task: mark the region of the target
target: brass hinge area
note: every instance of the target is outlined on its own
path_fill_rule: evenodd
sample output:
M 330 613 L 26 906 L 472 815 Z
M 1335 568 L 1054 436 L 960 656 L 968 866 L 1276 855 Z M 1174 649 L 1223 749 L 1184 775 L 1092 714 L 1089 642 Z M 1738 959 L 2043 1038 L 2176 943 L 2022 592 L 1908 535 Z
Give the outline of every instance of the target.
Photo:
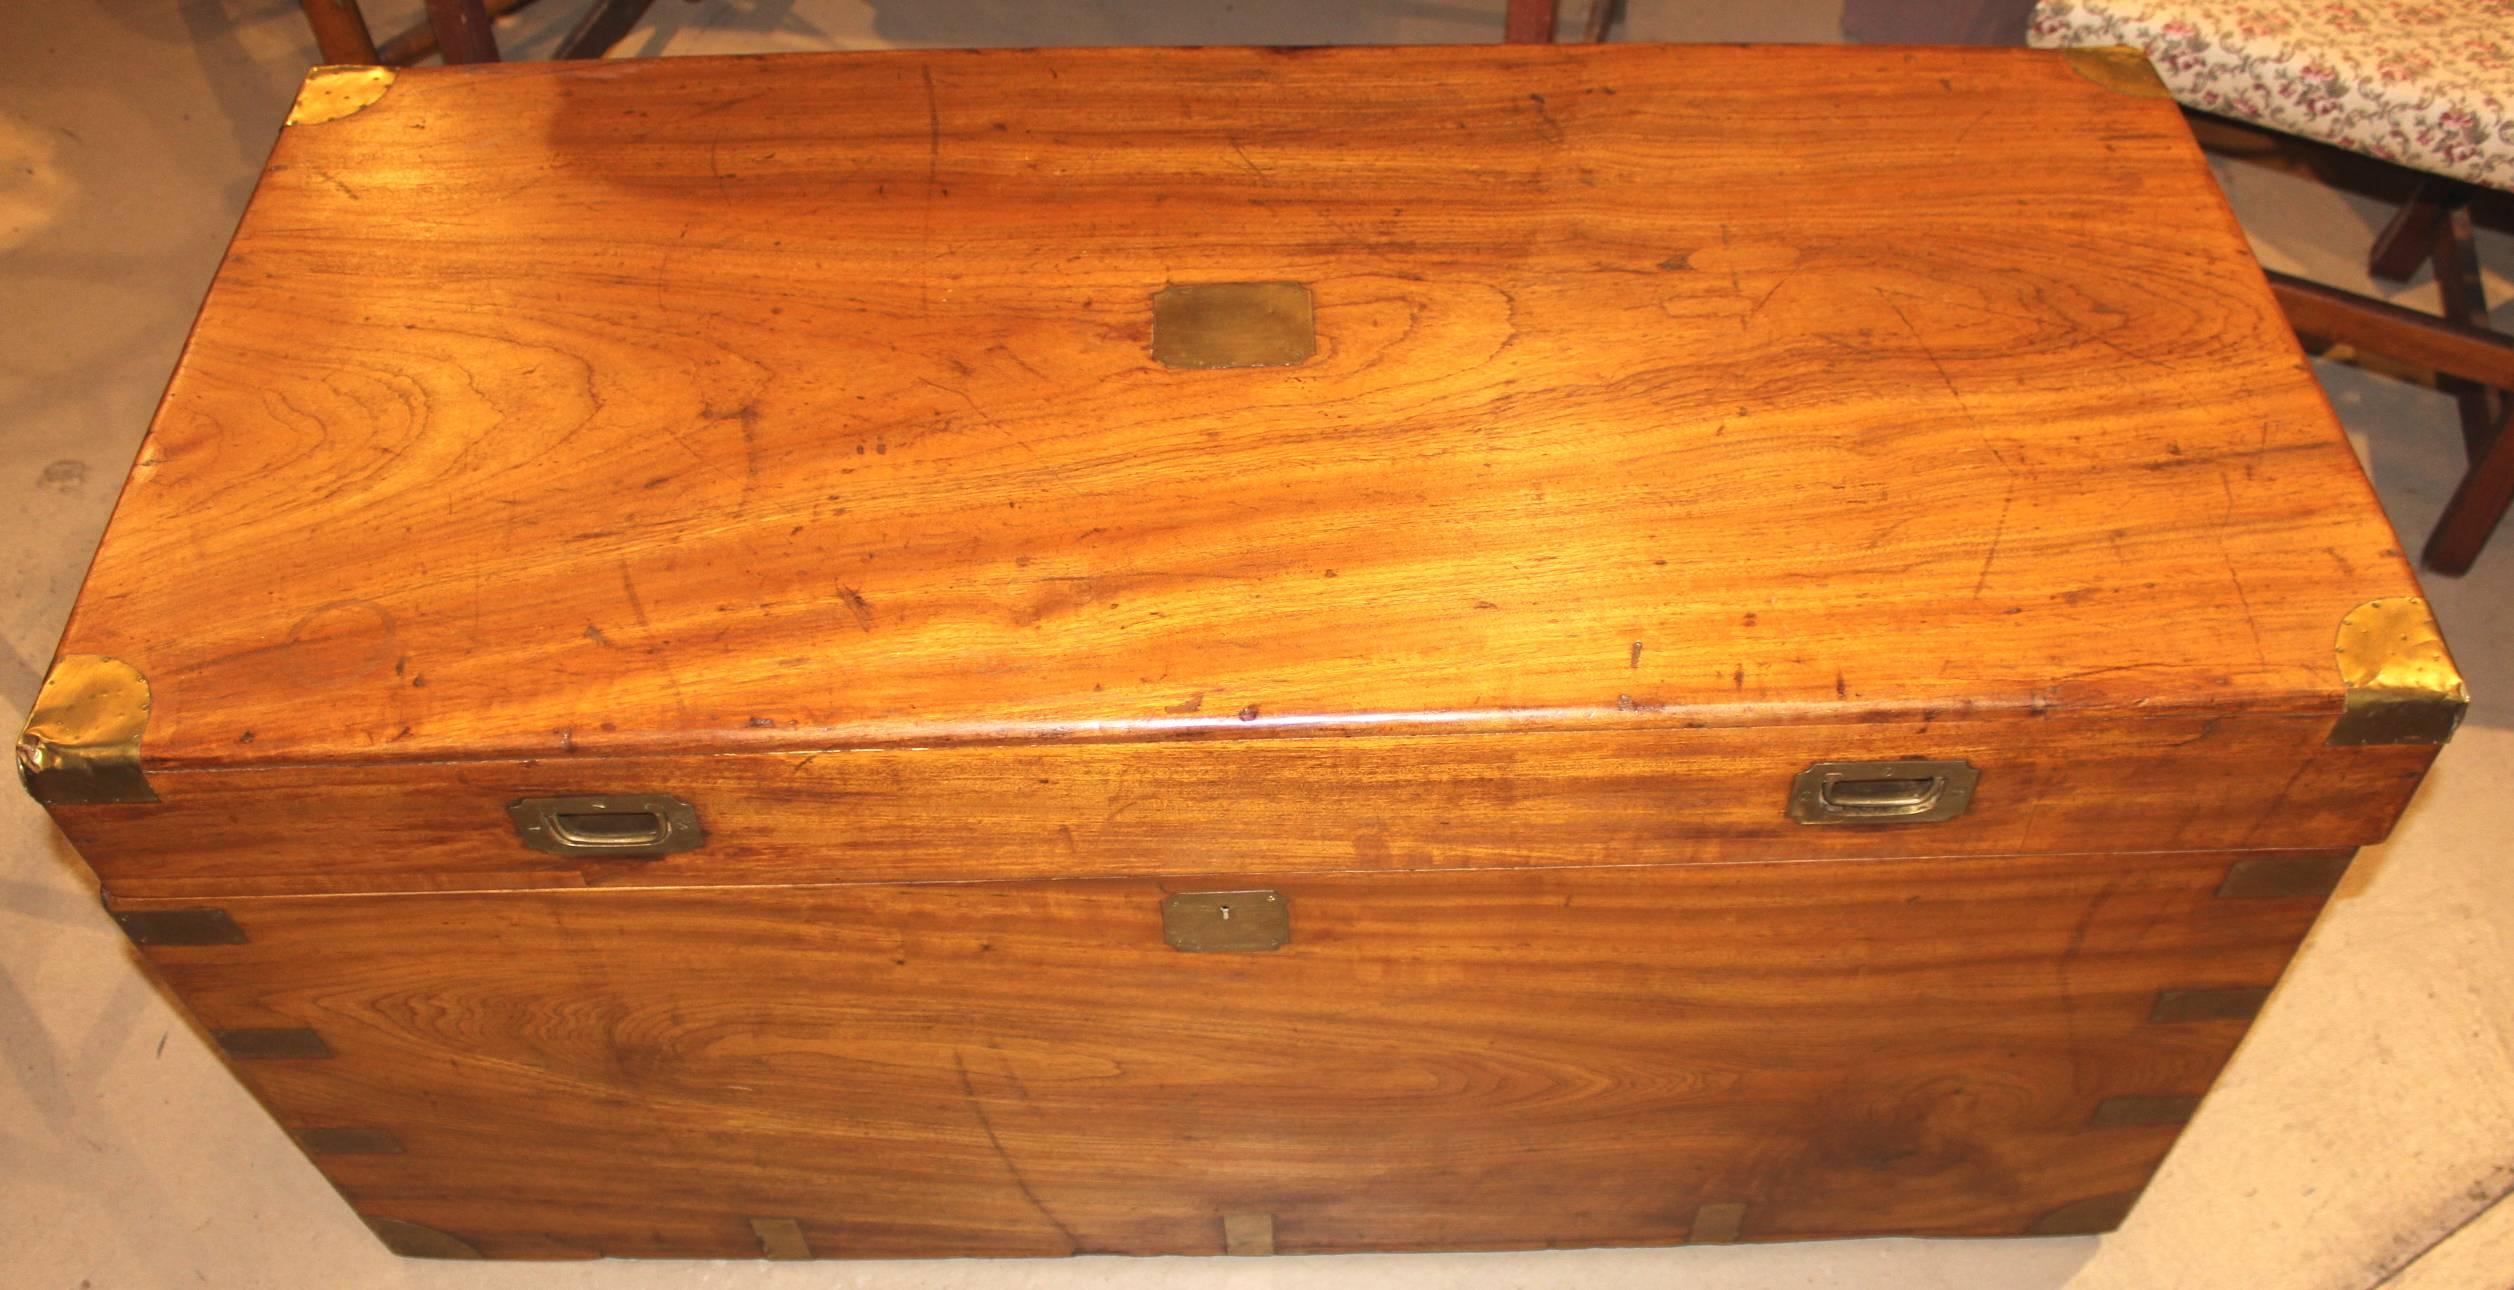
M 145 677 L 129 663 L 101 655 L 61 656 L 46 677 L 16 748 L 20 777 L 30 795 L 47 806 L 158 802 L 140 766 L 140 746 L 151 708 L 151 690 Z
M 2343 710 L 2328 737 L 2328 744 L 2347 746 L 2446 743 L 2468 708 L 2468 691 L 2425 600 L 2415 597 L 2392 597 L 2370 601 L 2349 612 L 2342 621 L 2334 648 L 2344 688 Z

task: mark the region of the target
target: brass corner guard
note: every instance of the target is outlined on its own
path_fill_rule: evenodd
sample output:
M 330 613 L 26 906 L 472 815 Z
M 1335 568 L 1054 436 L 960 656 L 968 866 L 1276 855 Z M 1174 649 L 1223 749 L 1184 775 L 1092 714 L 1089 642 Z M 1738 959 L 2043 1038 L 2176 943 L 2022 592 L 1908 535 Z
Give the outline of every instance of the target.
M 380 100 L 393 83 L 397 74 L 390 67 L 358 65 L 321 65 L 309 70 L 285 123 L 290 126 L 319 124 L 346 118 Z
M 2136 97 L 2169 99 L 2173 96 L 2143 51 L 2129 46 L 2072 47 L 2059 51 L 2064 62 L 2081 77 L 2108 90 Z
M 58 660 L 44 680 L 15 750 L 20 777 L 31 797 L 48 805 L 147 803 L 159 800 L 143 774 L 139 760 L 141 738 L 149 717 L 152 693 L 144 676 L 128 663 L 100 655 L 67 655 Z
M 2345 692 L 2343 710 L 2326 740 L 2330 745 L 2441 744 L 2449 739 L 2465 713 L 2470 696 L 2426 602 L 2415 596 L 2373 599 L 2349 612 L 2342 620 L 2334 647 Z

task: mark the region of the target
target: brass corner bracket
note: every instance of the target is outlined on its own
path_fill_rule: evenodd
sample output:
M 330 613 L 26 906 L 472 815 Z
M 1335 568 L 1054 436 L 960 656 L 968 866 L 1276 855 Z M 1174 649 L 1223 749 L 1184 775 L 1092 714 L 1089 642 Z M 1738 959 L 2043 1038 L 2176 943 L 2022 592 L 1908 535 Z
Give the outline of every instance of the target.
M 380 100 L 395 81 L 396 72 L 390 67 L 358 65 L 321 65 L 309 70 L 285 123 L 290 126 L 320 124 L 348 117 Z
M 27 724 L 15 747 L 19 772 L 29 794 L 47 806 L 158 802 L 140 766 L 140 744 L 151 710 L 151 690 L 145 677 L 127 662 L 99 655 L 67 655 L 58 659 L 41 686 Z
M 2059 54 L 2070 69 L 2085 79 L 2108 90 L 2136 97 L 2171 99 L 2172 94 L 2143 51 L 2127 46 L 2064 48 Z
M 2467 689 L 2425 600 L 2412 596 L 2372 600 L 2350 611 L 2341 622 L 2334 650 L 2345 691 L 2343 709 L 2326 742 L 2333 745 L 2436 744 L 2446 743 L 2462 719 L 2469 702 Z

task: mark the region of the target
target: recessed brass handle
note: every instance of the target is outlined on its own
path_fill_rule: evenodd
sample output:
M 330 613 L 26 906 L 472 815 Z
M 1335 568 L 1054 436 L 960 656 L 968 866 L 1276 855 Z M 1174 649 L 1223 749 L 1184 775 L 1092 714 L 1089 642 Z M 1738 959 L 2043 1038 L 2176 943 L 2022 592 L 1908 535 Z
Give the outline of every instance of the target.
M 1817 763 L 1795 777 L 1789 807 L 1792 818 L 1803 824 L 1916 823 L 1942 821 L 1962 814 L 1970 805 L 1980 773 L 1968 763 L 1960 760 L 1911 760 L 1899 761 Z
M 534 849 L 559 855 L 630 859 L 649 859 L 697 848 L 706 839 L 693 807 L 682 799 L 665 795 L 588 795 L 519 799 L 507 808 L 521 841 Z

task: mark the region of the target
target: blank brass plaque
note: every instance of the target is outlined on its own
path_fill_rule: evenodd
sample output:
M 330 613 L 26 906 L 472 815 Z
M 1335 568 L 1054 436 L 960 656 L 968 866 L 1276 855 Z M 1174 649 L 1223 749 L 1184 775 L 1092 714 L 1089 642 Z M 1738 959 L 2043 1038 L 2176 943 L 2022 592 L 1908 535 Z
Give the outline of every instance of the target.
M 1316 344 L 1312 297 L 1308 287 L 1294 281 L 1172 285 L 1154 294 L 1151 351 L 1156 360 L 1171 368 L 1208 369 L 1297 365 L 1314 355 Z

